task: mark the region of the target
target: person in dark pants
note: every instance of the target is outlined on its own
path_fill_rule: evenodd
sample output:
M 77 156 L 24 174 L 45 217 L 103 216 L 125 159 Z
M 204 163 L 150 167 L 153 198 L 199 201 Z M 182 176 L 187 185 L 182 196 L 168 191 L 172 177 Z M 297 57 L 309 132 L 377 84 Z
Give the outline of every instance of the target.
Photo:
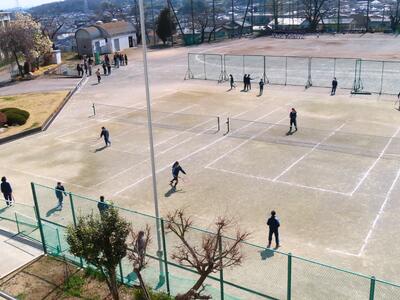
M 102 66 L 104 75 L 107 75 L 107 66 L 105 61 L 103 61 Z
M 108 61 L 107 66 L 108 75 L 111 75 L 111 65 Z
M 13 201 L 12 188 L 9 182 L 8 183 L 6 177 L 3 176 L 1 179 L 1 183 L 0 188 L 6 202 L 7 207 L 11 206 Z
M 280 227 L 280 223 L 278 219 L 276 217 L 276 213 L 273 209 L 271 212 L 271 217 L 267 220 L 267 224 L 269 228 L 268 243 L 267 249 L 268 248 L 272 247 L 271 246 L 272 237 L 274 234 L 275 238 L 276 245 L 275 249 L 277 249 L 280 247 L 279 240 L 279 232 L 278 228 Z
M 175 189 L 178 183 L 179 173 L 181 172 L 186 175 L 186 173 L 181 167 L 178 161 L 177 161 L 173 164 L 172 168 L 172 172 L 173 178 L 170 182 L 171 187 L 172 185 Z M 175 182 L 174 186 L 173 184 L 174 180 Z
M 128 58 L 126 54 L 124 56 L 125 61 L 125 65 L 128 65 Z
M 99 85 L 101 82 L 101 76 L 100 69 L 97 69 L 96 74 L 98 82 Z
M 251 80 L 253 80 L 250 75 L 251 74 L 247 74 L 247 86 L 248 90 L 251 90 Z
M 332 81 L 332 85 L 331 96 L 334 95 L 335 95 L 338 84 L 337 79 L 336 81 L 336 77 L 334 77 L 334 79 Z
M 100 138 L 103 137 L 104 139 L 104 140 L 106 147 L 111 145 L 110 138 L 109 140 L 110 135 L 108 130 L 104 127 L 102 127 L 101 134 L 100 133 Z
M 55 194 L 57 198 L 59 203 L 58 206 L 61 210 L 62 209 L 63 203 L 63 199 L 64 195 L 67 196 L 67 194 L 64 187 L 61 183 L 62 182 L 57 182 L 57 186 L 55 188 Z
M 296 127 L 295 128 L 295 131 L 297 131 L 297 113 L 295 109 L 293 107 L 292 109 L 289 116 L 290 118 L 290 128 L 289 133 L 293 132 L 292 131 L 292 126 Z
M 245 74 L 243 78 L 243 82 L 244 86 L 243 91 L 247 91 L 247 74 Z
M 230 86 L 230 90 L 233 90 L 231 89 L 236 88 L 236 86 L 234 82 L 234 79 L 232 74 L 229 75 Z
M 78 75 L 79 77 L 83 76 L 83 70 L 80 64 L 77 64 L 76 71 L 77 69 Z
M 98 209 L 100 213 L 100 215 L 103 215 L 105 211 L 107 211 L 109 207 L 109 204 L 105 202 L 104 196 L 100 196 L 100 200 L 97 205 Z
M 259 91 L 260 89 L 259 93 L 259 97 L 263 95 L 264 83 L 263 79 L 261 77 L 259 84 Z

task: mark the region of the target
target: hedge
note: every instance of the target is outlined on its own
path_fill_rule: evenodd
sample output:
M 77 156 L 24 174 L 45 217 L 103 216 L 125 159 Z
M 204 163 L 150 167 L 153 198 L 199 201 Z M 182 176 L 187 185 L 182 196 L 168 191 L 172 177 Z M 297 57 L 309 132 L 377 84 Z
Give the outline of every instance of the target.
M 14 125 L 24 125 L 29 117 L 30 115 L 28 111 L 23 110 L 16 108 L 3 108 L 5 109 L 0 109 L 0 112 L 4 113 L 6 115 L 7 119 L 7 125 L 11 126 Z

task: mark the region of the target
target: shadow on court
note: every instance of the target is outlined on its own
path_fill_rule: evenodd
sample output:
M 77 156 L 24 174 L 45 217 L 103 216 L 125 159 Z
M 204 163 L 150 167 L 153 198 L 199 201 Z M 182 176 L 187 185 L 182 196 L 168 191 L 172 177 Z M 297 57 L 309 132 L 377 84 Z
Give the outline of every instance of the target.
M 103 146 L 99 148 L 95 149 L 94 153 L 96 153 L 102 151 L 108 147 L 104 145 L 105 146 Z
M 274 256 L 274 251 L 270 249 L 266 249 L 262 251 L 260 251 L 260 255 L 262 260 L 268 260 L 266 259 L 270 258 Z
M 63 209 L 58 205 L 55 206 L 55 207 L 51 209 L 46 212 L 46 217 L 49 217 L 55 213 L 55 212 L 60 211 Z
M 166 192 L 164 196 L 166 197 L 170 197 L 171 196 L 175 193 L 180 193 L 184 192 L 182 190 L 178 190 L 174 187 L 170 187 L 172 188 Z

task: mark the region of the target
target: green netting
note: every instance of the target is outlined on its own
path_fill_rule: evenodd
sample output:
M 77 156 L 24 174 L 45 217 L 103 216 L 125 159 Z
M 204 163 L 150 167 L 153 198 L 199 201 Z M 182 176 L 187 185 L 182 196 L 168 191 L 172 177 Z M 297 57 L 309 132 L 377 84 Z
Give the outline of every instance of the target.
M 375 285 L 375 299 L 384 300 L 396 299 L 400 299 L 400 286 L 385 282 L 385 281 L 376 280 Z
M 19 234 L 23 234 L 24 235 L 29 236 L 33 235 L 33 232 L 37 230 L 39 228 L 37 220 L 32 218 L 28 217 L 16 212 L 15 214 L 15 218 Z

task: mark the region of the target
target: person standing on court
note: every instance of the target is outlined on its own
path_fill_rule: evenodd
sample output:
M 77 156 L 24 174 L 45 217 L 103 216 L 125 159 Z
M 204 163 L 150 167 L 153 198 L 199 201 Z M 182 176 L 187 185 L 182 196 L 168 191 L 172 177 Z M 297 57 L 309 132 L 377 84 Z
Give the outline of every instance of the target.
M 336 77 L 334 77 L 334 79 L 332 81 L 332 85 L 331 96 L 334 95 L 335 95 L 338 84 Z
M 259 83 L 259 87 L 260 91 L 259 92 L 259 96 L 262 96 L 263 95 L 264 83 L 263 79 L 261 78 Z
M 128 58 L 126 54 L 124 55 L 125 65 L 128 65 Z
M 234 79 L 232 74 L 229 75 L 230 86 L 230 90 L 233 90 L 231 89 L 236 88 L 236 86 L 234 82 Z
M 99 67 L 96 72 L 97 80 L 98 80 L 98 84 L 100 84 L 101 80 L 101 75 Z
M 244 86 L 243 91 L 245 91 L 246 93 L 247 89 L 247 74 L 244 74 L 243 81 Z
M 268 243 L 267 249 L 271 247 L 272 237 L 274 234 L 275 238 L 276 245 L 275 249 L 277 249 L 280 247 L 279 240 L 279 232 L 278 228 L 280 227 L 280 223 L 276 216 L 276 212 L 273 210 L 272 209 L 270 218 L 267 220 L 267 224 L 269 228 Z
M 106 147 L 111 146 L 110 137 L 109 131 L 103 126 L 101 131 L 100 138 L 104 138 L 105 145 Z
M 98 209 L 100 213 L 100 215 L 103 215 L 105 211 L 107 211 L 109 207 L 109 204 L 105 202 L 104 196 L 100 196 L 100 200 L 97 205 Z
M 104 75 L 106 76 L 107 74 L 107 66 L 105 61 L 103 61 L 102 66 Z
M 1 183 L 0 188 L 6 202 L 7 207 L 11 206 L 13 201 L 12 188 L 9 182 L 7 182 L 7 180 L 5 176 L 4 175 L 1 179 Z
M 170 182 L 171 187 L 172 186 L 174 181 L 175 181 L 174 187 L 175 189 L 178 183 L 179 173 L 181 172 L 186 175 L 186 172 L 183 170 L 178 161 L 177 161 L 173 164 L 172 168 L 172 172 L 173 178 Z
M 62 182 L 57 182 L 57 184 L 55 188 L 55 194 L 58 200 L 58 206 L 61 210 L 63 206 L 63 197 L 66 196 L 68 195 L 66 194 L 64 186 L 60 183 Z
M 248 90 L 251 90 L 251 82 L 252 78 L 251 78 L 250 74 L 247 74 L 247 86 Z
M 295 131 L 297 131 L 297 112 L 294 107 L 293 109 L 292 107 L 290 114 L 289 113 L 290 121 L 290 128 L 289 132 L 292 132 L 292 126 L 296 127 L 295 128 Z

